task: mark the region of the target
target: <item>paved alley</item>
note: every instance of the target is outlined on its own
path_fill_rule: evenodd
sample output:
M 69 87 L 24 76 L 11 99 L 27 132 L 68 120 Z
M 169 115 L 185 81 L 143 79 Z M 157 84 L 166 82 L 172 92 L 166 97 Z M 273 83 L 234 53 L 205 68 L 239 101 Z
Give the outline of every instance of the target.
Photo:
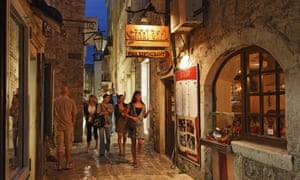
M 139 180 L 152 180 L 181 179 L 188 180 L 192 178 L 185 174 L 179 174 L 179 170 L 173 166 L 173 163 L 164 155 L 159 154 L 155 152 L 150 144 L 145 143 L 144 147 L 138 154 L 138 168 L 133 168 L 132 159 L 130 148 L 130 139 L 127 140 L 126 151 L 125 156 L 118 156 L 118 147 L 115 133 L 112 137 L 111 152 L 100 158 L 96 149 L 92 150 L 89 153 L 85 152 L 86 144 L 84 143 L 74 144 L 73 149 L 72 157 L 73 169 L 70 170 L 56 171 L 56 162 L 46 162 L 46 167 L 44 175 L 44 180 L 66 180 L 64 179 L 72 180 L 76 179 L 89 180 L 99 179 L 103 180 L 107 179 L 126 180 L 134 179 Z M 94 147 L 93 143 L 90 147 Z

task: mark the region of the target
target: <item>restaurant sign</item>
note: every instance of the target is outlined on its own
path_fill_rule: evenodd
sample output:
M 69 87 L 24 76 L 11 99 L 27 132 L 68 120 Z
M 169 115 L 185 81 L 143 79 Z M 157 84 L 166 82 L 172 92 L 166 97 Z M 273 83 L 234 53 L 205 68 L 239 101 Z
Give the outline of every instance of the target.
M 168 26 L 145 25 L 137 25 L 127 24 L 126 27 L 126 46 L 129 47 L 169 47 L 170 43 L 169 44 L 170 39 L 169 28 Z
M 126 57 L 135 57 L 152 58 L 157 58 L 161 59 L 165 58 L 169 58 L 170 54 L 168 50 L 137 50 L 133 49 L 131 50 L 127 50 L 126 53 Z

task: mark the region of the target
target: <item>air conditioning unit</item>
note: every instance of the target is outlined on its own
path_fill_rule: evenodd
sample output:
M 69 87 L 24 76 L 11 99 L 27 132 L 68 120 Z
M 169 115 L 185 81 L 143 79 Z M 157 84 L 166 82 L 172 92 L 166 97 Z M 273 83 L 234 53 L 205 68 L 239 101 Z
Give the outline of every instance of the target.
M 171 12 L 171 33 L 180 32 L 188 32 L 195 28 L 197 26 L 203 23 L 203 11 L 202 13 L 203 7 L 203 0 L 171 0 L 170 6 Z

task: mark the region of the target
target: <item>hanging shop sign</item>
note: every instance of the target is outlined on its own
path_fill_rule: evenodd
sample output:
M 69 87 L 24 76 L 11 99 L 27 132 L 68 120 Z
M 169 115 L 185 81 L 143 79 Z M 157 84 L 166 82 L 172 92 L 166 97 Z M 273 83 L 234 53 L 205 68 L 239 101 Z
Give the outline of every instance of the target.
M 169 47 L 170 45 L 169 41 L 170 41 L 169 27 L 167 26 L 144 25 L 137 25 L 127 24 L 126 27 L 126 46 L 129 47 Z
M 199 104 L 199 91 L 198 86 L 199 88 L 198 73 L 198 66 L 194 66 L 188 69 L 177 71 L 175 75 L 176 77 L 176 89 L 175 87 L 176 95 L 176 110 L 177 118 L 176 122 L 177 130 L 177 143 L 178 153 L 187 159 L 197 164 L 200 164 L 200 152 L 199 137 L 200 133 Z
M 151 58 L 160 58 L 158 59 L 169 58 L 170 56 L 170 54 L 168 50 L 139 50 L 133 49 L 131 50 L 127 50 L 126 53 L 126 57 L 134 57 Z

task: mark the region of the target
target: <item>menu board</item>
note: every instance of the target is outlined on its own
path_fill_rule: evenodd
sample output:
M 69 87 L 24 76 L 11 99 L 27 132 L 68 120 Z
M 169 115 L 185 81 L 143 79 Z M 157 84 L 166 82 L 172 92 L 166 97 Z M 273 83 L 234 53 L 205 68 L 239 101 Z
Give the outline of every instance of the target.
M 176 85 L 175 89 L 176 93 L 176 103 L 177 125 L 177 138 L 178 150 L 179 154 L 196 163 L 200 163 L 199 148 L 199 116 L 199 108 L 198 77 L 198 69 L 197 65 L 185 70 L 180 70 L 176 72 Z

